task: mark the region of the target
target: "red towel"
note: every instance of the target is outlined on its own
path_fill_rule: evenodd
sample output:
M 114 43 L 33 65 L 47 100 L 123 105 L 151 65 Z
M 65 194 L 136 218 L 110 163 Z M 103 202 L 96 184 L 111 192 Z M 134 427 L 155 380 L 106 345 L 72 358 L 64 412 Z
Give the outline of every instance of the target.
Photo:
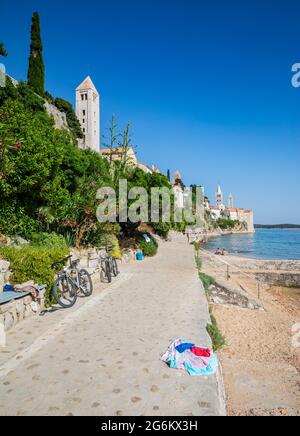
M 205 349 L 196 347 L 192 347 L 191 350 L 193 354 L 199 357 L 207 357 L 207 358 L 211 357 L 211 351 L 209 349 Z

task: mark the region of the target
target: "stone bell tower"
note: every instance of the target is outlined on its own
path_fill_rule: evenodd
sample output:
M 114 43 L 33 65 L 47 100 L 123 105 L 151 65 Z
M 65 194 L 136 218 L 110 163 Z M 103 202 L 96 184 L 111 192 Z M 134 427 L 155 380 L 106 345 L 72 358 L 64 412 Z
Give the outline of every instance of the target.
M 220 210 L 224 209 L 223 200 L 223 195 L 220 185 L 219 185 L 217 189 L 216 196 L 216 205 L 219 210 Z
M 90 149 L 96 152 L 100 152 L 100 96 L 89 75 L 78 87 L 76 90 L 76 114 L 82 128 L 84 138 L 79 141 L 80 148 L 86 149 Z

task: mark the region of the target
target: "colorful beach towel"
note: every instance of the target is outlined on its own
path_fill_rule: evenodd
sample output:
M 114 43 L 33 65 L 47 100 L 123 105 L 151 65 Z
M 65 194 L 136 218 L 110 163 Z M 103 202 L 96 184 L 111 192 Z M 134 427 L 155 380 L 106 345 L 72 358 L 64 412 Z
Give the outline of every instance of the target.
M 193 345 L 181 339 L 178 339 L 172 343 L 162 358 L 162 361 L 169 365 L 170 368 L 180 370 L 187 372 L 190 376 L 207 376 L 212 375 L 216 373 L 218 368 L 218 361 L 216 356 L 211 350 L 205 349 L 208 356 L 208 350 L 210 357 L 198 356 L 192 352 Z M 182 349 L 186 350 L 182 352 L 178 352 L 183 350 Z M 186 347 L 186 343 L 188 346 Z

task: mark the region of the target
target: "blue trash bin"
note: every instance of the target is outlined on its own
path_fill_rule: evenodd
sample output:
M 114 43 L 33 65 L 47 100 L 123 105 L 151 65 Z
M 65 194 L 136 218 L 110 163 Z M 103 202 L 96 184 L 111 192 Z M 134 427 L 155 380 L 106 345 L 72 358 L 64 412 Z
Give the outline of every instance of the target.
M 138 261 L 143 261 L 144 260 L 144 256 L 143 252 L 138 252 L 136 255 L 137 262 Z

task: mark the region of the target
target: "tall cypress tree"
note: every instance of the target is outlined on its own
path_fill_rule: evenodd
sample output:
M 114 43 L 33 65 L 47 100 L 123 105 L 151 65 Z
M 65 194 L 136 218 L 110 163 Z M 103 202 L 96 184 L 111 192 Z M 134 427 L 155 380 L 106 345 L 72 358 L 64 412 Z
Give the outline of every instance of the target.
M 30 55 L 29 59 L 28 76 L 28 84 L 38 95 L 44 96 L 45 82 L 45 70 L 43 56 L 42 52 L 43 48 L 40 29 L 40 20 L 39 13 L 35 12 L 32 17 L 31 36 Z
M 7 53 L 2 42 L 0 40 L 0 56 L 2 56 L 6 57 L 7 55 Z

